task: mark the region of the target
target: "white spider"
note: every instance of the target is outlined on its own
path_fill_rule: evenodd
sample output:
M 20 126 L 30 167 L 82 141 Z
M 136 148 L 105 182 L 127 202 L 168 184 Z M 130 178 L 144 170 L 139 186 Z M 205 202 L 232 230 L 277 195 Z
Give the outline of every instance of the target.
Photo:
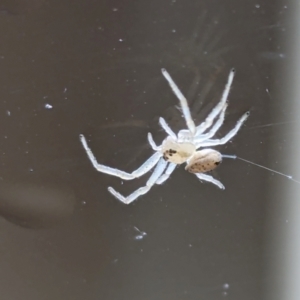
M 236 70 L 232 69 L 229 74 L 228 81 L 226 85 L 220 101 L 200 125 L 196 127 L 191 115 L 187 101 L 167 71 L 162 68 L 162 73 L 180 102 L 181 107 L 188 129 L 179 130 L 177 136 L 162 117 L 158 121 L 168 135 L 159 147 L 156 145 L 152 137 L 151 133 L 148 133 L 148 140 L 155 153 L 136 170 L 130 173 L 103 165 L 98 163 L 96 159 L 88 145 L 84 136 L 80 134 L 80 140 L 92 164 L 97 171 L 118 177 L 125 180 L 131 180 L 140 177 L 148 172 L 156 165 L 155 169 L 144 187 L 138 189 L 126 197 L 115 191 L 112 187 L 108 187 L 108 191 L 118 199 L 125 204 L 129 204 L 135 200 L 140 196 L 147 193 L 154 184 L 161 184 L 168 179 L 177 166 L 185 162 L 187 163 L 185 169 L 191 173 L 193 173 L 201 180 L 207 181 L 216 185 L 221 189 L 225 188 L 222 183 L 211 176 L 204 173 L 214 169 L 222 162 L 222 154 L 215 150 L 208 148 L 198 151 L 199 148 L 222 145 L 228 142 L 231 138 L 235 136 L 249 115 L 247 111 L 238 121 L 235 127 L 221 139 L 212 139 L 224 121 L 227 104 L 227 99 L 234 76 Z M 216 123 L 213 122 L 217 118 Z

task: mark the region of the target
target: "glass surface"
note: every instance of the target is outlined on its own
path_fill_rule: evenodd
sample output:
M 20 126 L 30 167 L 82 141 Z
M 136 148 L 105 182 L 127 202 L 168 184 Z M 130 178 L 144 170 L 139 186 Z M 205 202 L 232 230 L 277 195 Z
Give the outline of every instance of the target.
M 199 180 L 180 165 L 165 184 L 154 186 L 151 191 L 126 207 L 106 190 L 110 185 L 125 196 L 145 184 L 147 175 L 132 181 L 125 181 L 95 171 L 79 141 L 79 134 L 84 134 L 99 163 L 130 172 L 140 166 L 153 152 L 147 142 L 147 132 L 151 132 L 158 144 L 167 136 L 158 125 L 158 117 L 163 116 L 175 131 L 187 127 L 177 107 L 178 102 L 161 73 L 161 68 L 166 68 L 187 98 L 197 125 L 202 122 L 219 100 L 231 68 L 236 68 L 236 74 L 230 94 L 225 123 L 215 136 L 222 137 L 232 128 L 243 113 L 250 109 L 251 115 L 236 136 L 226 145 L 216 147 L 222 154 L 231 154 L 290 175 L 289 157 L 284 155 L 294 147 L 290 142 L 294 132 L 286 133 L 286 125 L 298 121 L 298 113 L 287 105 L 289 100 L 279 88 L 284 77 L 280 70 L 289 62 L 284 37 L 291 35 L 286 21 L 293 8 L 283 1 L 198 0 L 194 1 L 179 0 L 125 1 L 66 0 L 62 1 L 31 0 L 0 2 L 0 68 L 1 72 L 0 105 L 0 141 L 1 147 L 0 190 L 0 237 L 0 293 L 4 299 L 52 299 L 92 300 L 101 299 L 159 300 L 200 299 L 263 299 L 271 281 L 267 267 L 275 253 L 269 243 L 274 234 L 271 219 L 285 224 L 288 215 L 282 215 L 280 206 L 275 207 L 270 217 L 269 213 L 274 204 L 274 187 L 283 186 L 291 187 L 298 184 L 287 178 L 239 160 L 227 159 L 211 174 L 225 185 L 226 190 L 220 190 L 214 185 Z

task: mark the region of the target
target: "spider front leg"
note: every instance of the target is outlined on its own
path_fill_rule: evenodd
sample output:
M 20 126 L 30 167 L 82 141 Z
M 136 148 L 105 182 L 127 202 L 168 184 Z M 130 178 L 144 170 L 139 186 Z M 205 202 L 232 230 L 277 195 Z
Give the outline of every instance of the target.
M 196 145 L 200 144 L 201 142 L 206 140 L 214 136 L 215 134 L 222 125 L 224 123 L 226 108 L 227 110 L 227 103 L 225 103 L 219 116 L 215 124 L 211 127 L 207 133 L 203 134 L 197 134 L 193 137 L 191 137 L 190 132 L 186 130 L 180 130 L 178 134 L 178 138 L 179 142 L 183 142 L 186 141 L 188 142 L 192 140 Z
M 82 144 L 92 164 L 97 171 L 110 175 L 118 177 L 125 180 L 131 180 L 140 177 L 145 174 L 153 168 L 158 162 L 162 155 L 159 151 L 155 153 L 144 163 L 136 170 L 131 173 L 128 173 L 124 171 L 114 168 L 109 167 L 98 163 L 94 155 L 89 147 L 85 138 L 84 135 L 80 134 L 79 137 Z
M 194 137 L 194 143 L 199 144 L 197 143 L 201 143 L 201 141 L 204 141 L 213 137 L 222 125 L 224 122 L 225 117 L 225 113 L 227 106 L 227 104 L 226 103 L 222 110 L 219 116 L 217 121 L 216 122 L 210 129 L 206 134 L 201 134 L 197 136 Z
M 129 204 L 135 200 L 140 196 L 146 194 L 157 181 L 161 176 L 165 169 L 168 163 L 168 162 L 161 158 L 157 164 L 157 165 L 148 181 L 147 180 L 146 186 L 140 188 L 135 191 L 131 194 L 129 196 L 125 197 L 111 187 L 108 188 L 108 191 L 119 200 L 125 204 Z
M 163 69 L 161 70 L 163 75 L 168 82 L 172 90 L 177 97 L 179 99 L 182 111 L 183 114 L 186 121 L 187 126 L 191 133 L 194 134 L 196 133 L 196 127 L 191 115 L 187 100 L 186 99 L 173 80 L 169 74 L 166 70 L 167 69 Z
M 250 112 L 248 111 L 239 119 L 235 127 L 226 135 L 223 138 L 219 139 L 209 139 L 205 141 L 197 143 L 196 142 L 196 146 L 197 150 L 199 147 L 208 147 L 212 146 L 221 145 L 225 144 L 236 135 L 239 130 L 250 114 Z
M 200 135 L 201 134 L 207 129 L 211 126 L 214 120 L 219 114 L 222 110 L 226 104 L 227 99 L 229 94 L 230 88 L 232 84 L 235 73 L 235 69 L 231 69 L 230 73 L 229 74 L 227 83 L 224 90 L 220 101 L 211 112 L 205 120 L 205 121 L 198 126 L 197 125 L 196 131 L 196 135 Z
M 203 180 L 209 182 L 210 182 L 216 185 L 221 189 L 225 189 L 224 185 L 219 181 L 215 179 L 211 176 L 206 174 L 200 173 L 198 173 L 194 174 L 201 180 Z

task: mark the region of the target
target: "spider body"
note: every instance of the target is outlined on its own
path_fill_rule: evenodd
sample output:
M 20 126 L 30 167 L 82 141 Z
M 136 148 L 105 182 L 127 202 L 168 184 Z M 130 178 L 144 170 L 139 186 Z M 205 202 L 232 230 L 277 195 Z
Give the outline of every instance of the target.
M 191 173 L 203 173 L 211 171 L 217 167 L 222 161 L 222 155 L 218 151 L 211 149 L 205 149 L 198 151 L 193 143 L 184 142 L 178 143 L 180 142 L 174 141 L 171 137 L 167 137 L 162 145 L 162 151 L 163 159 L 169 162 L 179 165 L 186 162 L 187 166 L 184 168 Z
M 235 136 L 249 115 L 247 111 L 237 122 L 234 128 L 221 139 L 213 139 L 214 136 L 224 122 L 228 96 L 235 72 L 234 68 L 230 71 L 227 83 L 224 90 L 220 101 L 200 125 L 196 126 L 190 112 L 187 101 L 167 71 L 162 68 L 162 73 L 180 102 L 183 115 L 188 129 L 179 130 L 177 136 L 162 117 L 158 121 L 168 135 L 160 146 L 157 146 L 152 137 L 152 133 L 148 133 L 148 141 L 155 153 L 137 169 L 131 173 L 99 164 L 88 145 L 84 136 L 80 134 L 80 140 L 91 162 L 97 171 L 118 177 L 125 180 L 131 180 L 142 176 L 154 168 L 152 173 L 145 186 L 138 189 L 128 196 L 126 198 L 111 187 L 107 190 L 123 203 L 129 204 L 135 200 L 140 196 L 147 193 L 155 184 L 161 184 L 167 180 L 178 165 L 186 163 L 185 169 L 189 172 L 194 174 L 201 180 L 210 182 L 216 185 L 221 189 L 225 188 L 222 183 L 206 173 L 216 168 L 222 161 L 222 154 L 216 150 L 208 148 L 209 147 L 225 144 Z M 206 148 L 201 150 L 198 148 Z

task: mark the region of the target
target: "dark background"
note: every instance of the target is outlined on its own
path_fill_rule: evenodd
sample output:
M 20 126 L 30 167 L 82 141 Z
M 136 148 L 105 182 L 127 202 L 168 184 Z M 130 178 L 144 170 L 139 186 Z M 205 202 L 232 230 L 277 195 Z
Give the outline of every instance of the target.
M 241 161 L 226 160 L 212 174 L 227 187 L 224 191 L 209 183 L 203 183 L 180 167 L 164 185 L 155 187 L 128 207 L 108 194 L 107 187 L 112 186 L 125 195 L 145 184 L 145 177 L 128 182 L 94 171 L 78 139 L 80 133 L 84 133 L 99 162 L 128 171 L 136 169 L 152 152 L 147 143 L 147 132 L 151 131 L 158 142 L 166 136 L 157 123 L 159 116 L 164 116 L 175 130 L 185 127 L 176 108 L 178 102 L 160 72 L 162 66 L 167 69 L 188 99 L 197 125 L 220 99 L 230 68 L 235 67 L 237 71 L 230 95 L 226 121 L 217 136 L 225 135 L 245 111 L 250 109 L 251 115 L 236 137 L 229 143 L 217 149 L 287 173 L 286 160 L 276 160 L 270 153 L 287 151 L 288 147 L 280 131 L 291 118 L 290 112 L 282 106 L 284 99 L 275 93 L 275 87 L 281 83 L 277 70 L 288 60 L 281 37 L 288 33 L 284 21 L 291 8 L 282 2 L 270 1 L 204 0 L 99 1 L 93 0 L 41 0 L 5 1 L 0 2 L 0 142 L 1 148 L 0 189 L 0 292 L 2 299 L 73 299 L 129 299 L 133 300 L 220 299 L 262 299 L 264 286 L 269 279 L 264 270 L 265 255 L 269 260 L 272 253 L 264 251 L 267 239 L 268 187 L 290 180 Z

